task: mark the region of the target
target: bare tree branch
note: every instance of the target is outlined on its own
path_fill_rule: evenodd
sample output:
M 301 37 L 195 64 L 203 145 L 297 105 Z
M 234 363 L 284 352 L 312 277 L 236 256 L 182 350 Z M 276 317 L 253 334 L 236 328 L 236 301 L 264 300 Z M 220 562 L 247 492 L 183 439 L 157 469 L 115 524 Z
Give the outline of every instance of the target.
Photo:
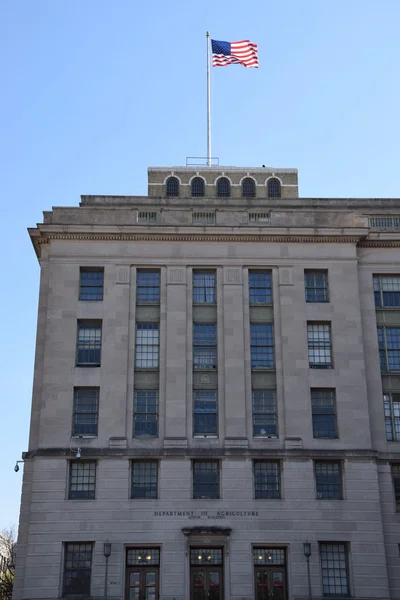
M 0 535 L 0 600 L 12 600 L 12 593 L 13 589 L 15 565 L 16 551 L 16 529 L 15 525 L 10 525 L 9 527 L 4 529 Z

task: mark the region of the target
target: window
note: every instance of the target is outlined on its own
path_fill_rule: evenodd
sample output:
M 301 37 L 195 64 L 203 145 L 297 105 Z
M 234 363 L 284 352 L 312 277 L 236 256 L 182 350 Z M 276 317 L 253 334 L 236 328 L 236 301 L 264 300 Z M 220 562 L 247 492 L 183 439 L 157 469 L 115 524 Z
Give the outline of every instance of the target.
M 347 546 L 345 543 L 320 543 L 320 551 L 323 593 L 324 596 L 349 596 Z
M 285 548 L 277 548 L 253 547 L 253 561 L 255 566 L 260 565 L 280 565 L 285 566 L 286 562 L 285 557 Z M 279 573 L 276 574 L 279 576 Z
M 167 197 L 175 197 L 179 196 L 179 180 L 175 177 L 170 177 L 167 179 L 166 186 L 166 193 Z
M 160 561 L 160 548 L 145 548 L 127 548 L 126 562 L 127 566 L 143 566 L 144 562 L 143 559 L 145 558 L 145 566 L 159 565 Z M 153 597 L 150 593 L 148 597 Z
M 307 325 L 309 362 L 310 368 L 332 368 L 331 347 L 331 333 L 330 324 L 316 323 L 308 323 Z
M 378 340 L 380 359 L 381 372 L 385 372 L 400 371 L 400 327 L 378 327 Z
M 242 183 L 242 197 L 247 198 L 254 198 L 256 194 L 255 191 L 255 183 L 253 179 L 249 178 L 245 178 Z
M 375 306 L 379 308 L 384 307 L 400 307 L 400 276 L 388 276 L 378 275 L 373 277 L 374 296 L 375 300 Z
M 80 270 L 80 289 L 79 300 L 84 301 L 99 301 L 103 300 L 103 294 L 104 272 L 102 268 L 82 268 Z
M 268 194 L 268 198 L 280 198 L 281 196 L 281 186 L 279 180 L 275 178 L 272 178 L 268 180 L 267 186 Z
M 92 559 L 93 543 L 84 543 L 70 542 L 65 544 L 65 554 L 63 580 L 63 596 L 90 596 L 91 571 L 92 565 Z
M 256 460 L 254 463 L 254 474 L 255 496 L 256 499 L 277 499 L 281 497 L 280 490 L 280 480 L 279 465 L 278 461 Z
M 251 363 L 252 369 L 265 368 L 274 369 L 274 353 L 273 330 L 273 324 L 266 324 L 250 323 L 251 333 Z
M 95 498 L 96 470 L 96 462 L 92 461 L 87 461 L 77 460 L 75 461 L 70 461 L 69 499 L 91 499 Z
M 230 197 L 230 183 L 228 179 L 224 177 L 222 177 L 218 179 L 217 184 L 217 197 Z
M 385 418 L 386 436 L 388 441 L 400 441 L 400 393 L 392 393 L 388 394 L 384 394 L 384 408 Z
M 328 276 L 327 271 L 319 271 L 305 270 L 304 276 L 305 280 L 305 297 L 307 303 L 324 303 L 328 302 Z
M 253 419 L 253 436 L 277 437 L 277 420 L 275 394 L 275 390 L 253 390 L 252 393 Z
M 249 298 L 250 304 L 272 304 L 272 275 L 270 271 L 249 271 Z
M 337 436 L 336 418 L 335 409 L 335 389 L 311 389 L 312 414 L 313 432 L 313 438 L 336 438 Z
M 205 194 L 205 186 L 204 181 L 203 179 L 199 177 L 195 177 L 192 181 L 191 185 L 191 189 L 192 197 L 203 197 Z
M 315 461 L 315 473 L 316 481 L 317 499 L 342 499 L 342 485 L 341 464 L 340 462 L 326 461 Z
M 137 219 L 138 223 L 155 223 L 157 220 L 157 212 L 155 211 L 138 211 Z
M 262 224 L 266 225 L 266 224 L 270 225 L 270 213 L 268 212 L 249 212 L 248 214 L 248 218 L 249 224 Z
M 136 368 L 158 368 L 159 350 L 159 327 L 157 323 L 137 323 L 136 338 Z
M 160 300 L 160 271 L 137 270 L 137 303 L 146 303 L 159 304 Z
M 134 437 L 140 437 L 144 436 L 151 437 L 158 437 L 158 390 L 135 390 L 134 423 Z
M 193 461 L 193 499 L 219 499 L 219 465 L 218 461 Z
M 193 431 L 193 435 L 217 435 L 217 394 L 216 390 L 194 390 L 194 408 Z
M 216 216 L 215 212 L 194 211 L 192 214 L 192 224 L 197 225 L 214 225 L 216 222 Z
M 216 323 L 193 323 L 193 361 L 194 369 L 216 369 L 217 365 L 217 358 L 216 353 L 217 349 L 216 340 Z
M 77 349 L 76 366 L 100 366 L 101 346 L 102 326 L 100 321 L 78 321 L 78 332 Z
M 158 484 L 157 486 L 158 465 L 156 461 L 132 461 L 132 481 L 131 498 L 136 499 L 157 499 L 157 492 Z
M 202 547 L 200 548 L 193 548 L 193 546 L 190 550 L 190 562 L 191 566 L 206 565 L 223 565 L 223 552 L 222 548 L 214 548 L 216 547 L 206 548 Z M 220 598 L 219 591 L 218 589 L 216 596 L 212 589 L 207 595 L 211 598 Z M 215 585 L 219 588 L 219 583 L 215 584 L 210 577 L 210 586 Z M 203 597 L 204 599 L 202 592 L 200 598 Z
M 193 270 L 193 303 L 197 304 L 202 303 L 216 303 L 216 292 L 215 288 L 216 282 L 216 271 L 209 271 Z
M 376 229 L 392 229 L 396 230 L 400 229 L 400 216 L 393 216 L 383 215 L 381 216 L 369 216 L 369 227 Z
M 97 436 L 98 424 L 99 388 L 74 388 L 74 395 L 73 422 L 72 431 L 72 435 L 77 436 Z
M 396 511 L 400 513 L 400 464 L 393 464 L 392 463 L 391 468 L 394 490 L 396 507 Z

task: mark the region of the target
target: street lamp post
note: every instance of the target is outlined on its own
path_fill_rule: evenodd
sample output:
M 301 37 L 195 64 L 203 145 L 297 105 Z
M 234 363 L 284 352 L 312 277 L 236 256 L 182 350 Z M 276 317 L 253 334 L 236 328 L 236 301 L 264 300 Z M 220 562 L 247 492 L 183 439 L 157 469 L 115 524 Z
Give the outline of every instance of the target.
M 311 578 L 310 569 L 311 544 L 307 541 L 303 543 L 303 549 L 305 558 L 306 556 L 307 566 L 308 588 L 308 600 L 312 600 Z
M 105 572 L 104 591 L 104 598 L 107 599 L 108 589 L 108 560 L 111 554 L 111 543 L 107 540 L 108 541 L 104 542 L 103 552 L 105 559 L 106 562 L 105 567 Z

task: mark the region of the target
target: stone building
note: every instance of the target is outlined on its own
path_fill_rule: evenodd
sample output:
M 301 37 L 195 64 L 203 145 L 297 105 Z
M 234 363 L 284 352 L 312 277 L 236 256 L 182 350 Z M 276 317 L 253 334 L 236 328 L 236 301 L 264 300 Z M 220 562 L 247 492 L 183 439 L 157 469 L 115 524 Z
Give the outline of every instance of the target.
M 300 198 L 296 169 L 193 167 L 148 168 L 148 196 L 82 196 L 79 207 L 54 207 L 30 233 L 41 271 L 36 355 L 29 448 L 24 454 L 24 473 L 14 600 L 54 599 L 73 595 L 130 600 L 287 600 L 323 596 L 400 599 L 400 199 Z

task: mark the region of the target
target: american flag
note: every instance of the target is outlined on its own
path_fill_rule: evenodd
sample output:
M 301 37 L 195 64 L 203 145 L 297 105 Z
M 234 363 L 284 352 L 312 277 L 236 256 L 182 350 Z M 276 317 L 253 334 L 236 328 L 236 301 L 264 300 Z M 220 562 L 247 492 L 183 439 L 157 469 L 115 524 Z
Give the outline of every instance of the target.
M 258 45 L 246 40 L 235 42 L 231 42 L 211 40 L 212 48 L 212 62 L 213 66 L 226 66 L 230 64 L 241 64 L 246 67 L 253 67 L 258 68 Z

